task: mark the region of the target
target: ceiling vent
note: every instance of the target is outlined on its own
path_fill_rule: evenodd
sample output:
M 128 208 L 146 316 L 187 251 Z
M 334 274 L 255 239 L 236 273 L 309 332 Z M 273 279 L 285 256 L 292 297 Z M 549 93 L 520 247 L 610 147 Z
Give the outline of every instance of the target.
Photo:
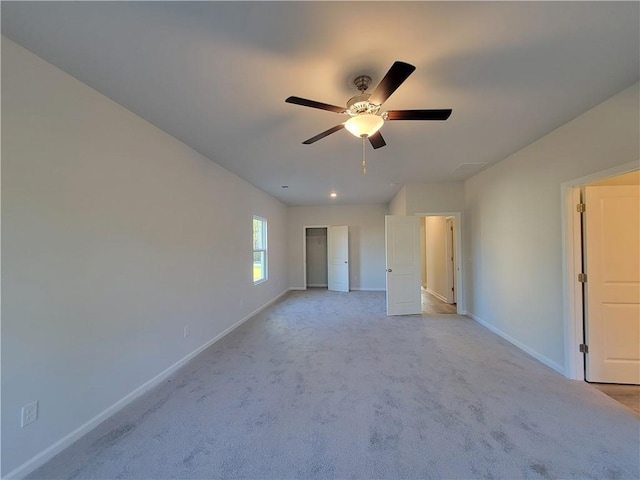
M 487 163 L 485 162 L 479 162 L 477 163 L 464 163 L 459 165 L 454 171 L 459 172 L 468 172 L 477 171 L 481 169 L 487 165 Z

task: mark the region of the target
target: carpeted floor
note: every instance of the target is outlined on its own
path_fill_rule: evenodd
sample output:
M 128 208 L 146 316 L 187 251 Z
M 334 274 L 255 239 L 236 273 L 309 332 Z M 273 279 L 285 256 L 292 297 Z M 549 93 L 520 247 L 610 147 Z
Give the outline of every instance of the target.
M 453 315 L 385 317 L 384 292 L 292 292 L 211 347 L 162 385 L 143 396 L 32 474 L 29 478 L 92 478 L 109 479 L 216 478 L 287 479 L 310 478 L 427 478 L 448 479 L 491 478 L 553 478 L 636 479 L 640 477 L 640 423 L 632 412 L 586 384 L 567 380 L 471 320 Z

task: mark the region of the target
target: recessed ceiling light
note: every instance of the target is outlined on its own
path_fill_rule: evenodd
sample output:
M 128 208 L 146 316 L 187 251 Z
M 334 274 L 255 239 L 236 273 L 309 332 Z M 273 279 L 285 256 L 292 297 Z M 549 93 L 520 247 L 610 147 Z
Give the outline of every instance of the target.
M 330 195 L 331 198 L 335 198 L 337 197 L 337 193 L 335 192 L 331 192 Z

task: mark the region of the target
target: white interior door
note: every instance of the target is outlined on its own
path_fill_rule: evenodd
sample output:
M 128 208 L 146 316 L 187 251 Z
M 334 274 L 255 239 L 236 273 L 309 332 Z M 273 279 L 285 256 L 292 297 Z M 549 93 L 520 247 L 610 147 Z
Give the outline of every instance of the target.
M 587 300 L 586 335 L 588 350 L 586 357 L 586 380 L 594 382 L 632 384 L 640 384 L 640 186 L 586 187 L 586 271 L 587 276 L 586 291 Z
M 327 228 L 328 236 L 328 289 L 334 291 L 349 292 L 349 263 L 348 240 L 348 226 L 331 226 Z
M 415 216 L 385 216 L 386 277 L 387 295 L 387 315 L 397 315 L 418 314 L 422 313 L 421 296 L 421 259 L 420 218 Z

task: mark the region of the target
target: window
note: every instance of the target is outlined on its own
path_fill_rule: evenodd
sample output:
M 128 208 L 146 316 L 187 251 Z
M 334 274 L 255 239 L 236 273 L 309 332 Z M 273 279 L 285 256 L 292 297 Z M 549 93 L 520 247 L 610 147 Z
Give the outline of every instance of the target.
M 253 278 L 254 284 L 256 284 L 267 280 L 267 223 L 266 219 L 254 215 L 253 220 Z

